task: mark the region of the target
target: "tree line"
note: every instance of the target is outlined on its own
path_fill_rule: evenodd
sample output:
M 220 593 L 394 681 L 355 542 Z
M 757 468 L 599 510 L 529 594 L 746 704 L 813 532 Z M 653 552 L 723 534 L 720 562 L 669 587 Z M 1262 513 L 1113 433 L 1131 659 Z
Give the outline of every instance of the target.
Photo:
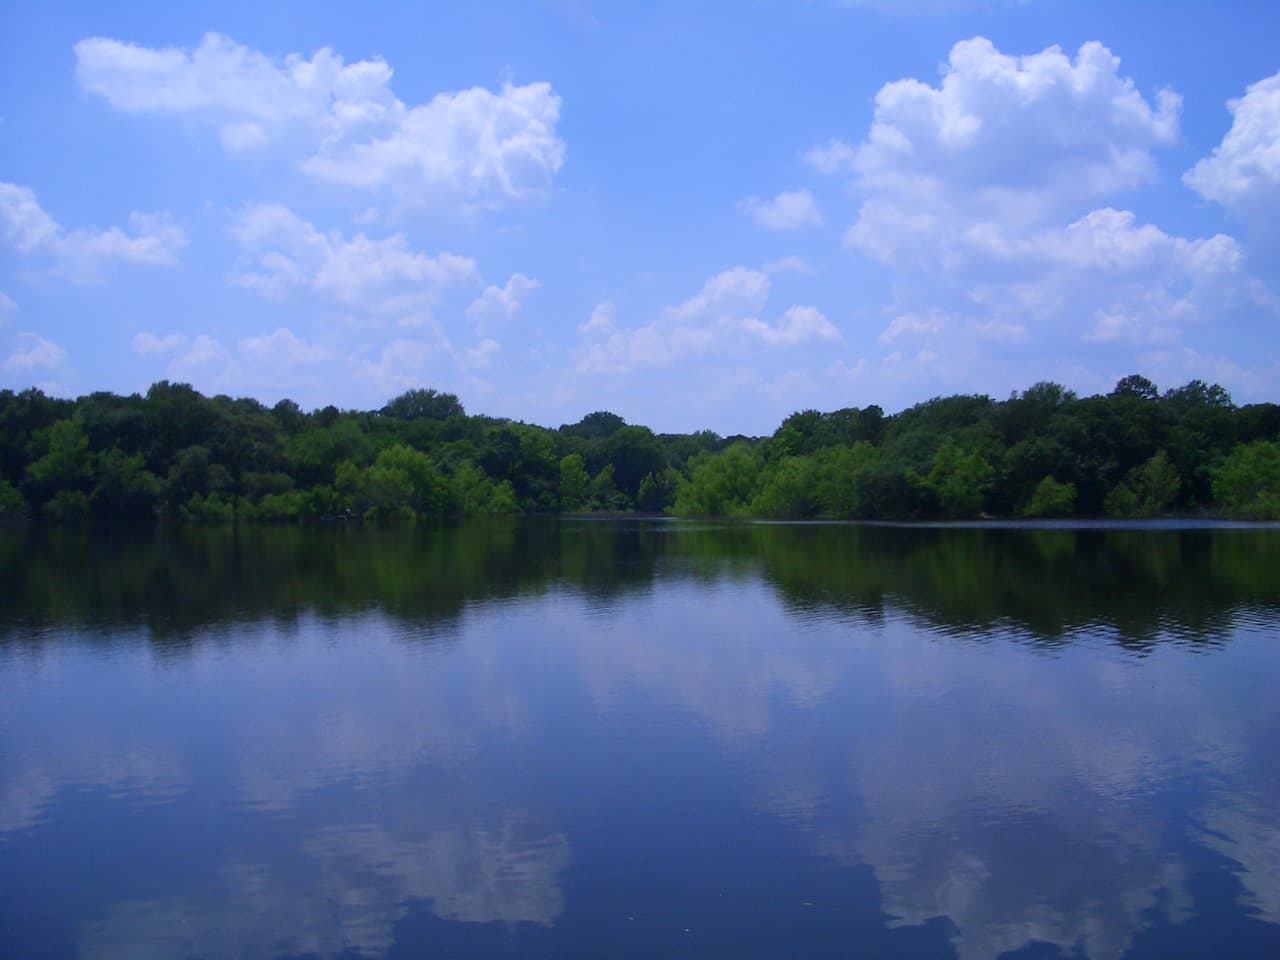
M 554 429 L 501 418 L 467 414 L 457 396 L 428 389 L 409 390 L 375 411 L 340 410 L 333 406 L 307 412 L 288 399 L 269 407 L 253 399 L 203 395 L 186 384 L 161 381 L 142 394 L 93 393 L 73 400 L 51 397 L 38 390 L 0 391 L 0 519 L 140 521 L 163 517 L 186 520 L 347 521 L 397 525 L 444 517 L 602 511 L 769 518 L 906 519 L 1001 517 L 1139 517 L 1200 513 L 1280 520 L 1280 404 L 1235 405 L 1224 388 L 1197 380 L 1164 392 L 1138 374 L 1122 379 L 1110 393 L 1083 398 L 1055 383 L 1039 383 L 1000 402 L 982 394 L 934 398 L 889 416 L 878 406 L 794 413 L 770 437 L 723 437 L 713 433 L 659 434 L 602 410 Z

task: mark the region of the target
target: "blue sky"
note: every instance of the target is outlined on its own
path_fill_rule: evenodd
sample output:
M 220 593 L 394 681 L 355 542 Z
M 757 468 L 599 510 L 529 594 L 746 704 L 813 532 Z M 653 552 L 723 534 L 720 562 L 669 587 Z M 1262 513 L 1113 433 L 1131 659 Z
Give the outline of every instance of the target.
M 941 393 L 980 392 L 1000 397 L 1045 378 L 1091 394 L 1136 371 L 1168 388 L 1197 377 L 1225 384 L 1239 402 L 1276 399 L 1280 370 L 1280 7 L 1273 3 L 881 2 L 382 4 L 7 3 L 0 14 L 0 386 L 72 396 L 96 390 L 139 391 L 160 378 L 188 382 L 204 392 L 370 409 L 418 385 L 456 392 L 469 410 L 555 425 L 603 408 L 658 429 L 766 433 L 793 410 L 878 403 L 892 411 Z

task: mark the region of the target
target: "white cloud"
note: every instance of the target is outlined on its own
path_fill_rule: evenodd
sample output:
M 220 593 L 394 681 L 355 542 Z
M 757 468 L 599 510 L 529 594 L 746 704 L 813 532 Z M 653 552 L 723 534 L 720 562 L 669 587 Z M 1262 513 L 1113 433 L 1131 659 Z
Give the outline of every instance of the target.
M 102 280 L 103 269 L 113 263 L 155 266 L 174 266 L 187 241 L 185 233 L 167 214 L 131 213 L 130 218 L 131 234 L 115 226 L 101 231 L 78 229 L 67 231 L 40 206 L 33 191 L 26 187 L 0 181 L 0 238 L 24 257 L 47 260 L 55 272 L 78 284 Z
M 822 342 L 840 343 L 842 339 L 837 329 L 819 310 L 811 306 L 793 306 L 787 310 L 777 326 L 771 326 L 757 319 L 749 318 L 743 322 L 745 329 L 769 346 L 797 346 Z
M 247 208 L 232 229 L 233 236 L 252 257 L 252 263 L 232 276 L 235 283 L 270 297 L 283 298 L 301 291 L 335 301 L 351 309 L 377 315 L 398 315 L 405 318 L 434 307 L 449 288 L 478 281 L 474 260 L 448 253 L 432 256 L 412 250 L 403 234 L 394 234 L 382 240 L 373 240 L 360 233 L 348 240 L 335 232 L 326 234 L 282 205 L 263 205 Z
M 389 398 L 411 388 L 422 387 L 432 380 L 432 361 L 442 352 L 436 345 L 421 339 L 400 338 L 387 343 L 379 352 L 376 360 L 361 362 L 360 371 L 363 378 L 370 382 L 378 393 Z
M 1167 234 L 1151 224 L 1138 225 L 1134 213 L 1103 207 L 1061 228 L 1046 228 L 1030 232 L 1005 231 L 989 223 L 938 258 L 947 268 L 935 276 L 904 269 L 892 321 L 880 336 L 880 343 L 924 345 L 953 356 L 956 339 L 1011 346 L 1030 342 L 1033 332 L 1042 349 L 1051 342 L 1060 350 L 1085 342 L 1125 342 L 1137 345 L 1176 341 L 1185 330 L 1256 294 L 1243 271 L 1243 255 L 1236 241 L 1221 234 L 1207 239 L 1188 239 Z
M 899 375 L 935 378 L 944 367 L 959 377 L 958 390 L 1030 382 L 1070 363 L 1088 368 L 1099 346 L 1136 352 L 1179 343 L 1208 320 L 1261 305 L 1266 297 L 1246 272 L 1240 245 L 1231 237 L 1183 238 L 1104 203 L 1113 194 L 1141 187 L 1157 176 L 1153 150 L 1177 139 L 1180 100 L 1166 90 L 1148 100 L 1119 70 L 1119 60 L 1099 43 L 1085 43 L 1073 59 L 1055 47 L 1022 58 L 1003 54 L 982 37 L 956 43 L 935 86 L 911 78 L 887 84 L 877 93 L 873 124 L 856 148 L 837 140 L 811 151 L 805 159 L 816 169 L 850 176 L 861 206 L 845 237 L 846 248 L 890 267 L 894 293 L 879 343 L 892 353 L 883 359 Z
M 229 153 L 245 153 L 265 147 L 269 141 L 269 137 L 261 125 L 255 122 L 246 121 L 227 123 L 220 129 L 220 139 L 225 150 Z
M 173 358 L 167 368 L 170 379 L 191 383 L 199 388 L 204 385 L 204 389 L 216 391 L 238 372 L 233 357 L 217 340 L 204 334 L 195 337 L 187 348 Z
M 280 327 L 271 333 L 239 340 L 237 346 L 240 355 L 268 370 L 288 370 L 300 365 L 313 364 L 329 359 L 332 355 L 330 351 L 306 342 L 285 327 Z
M 6 360 L 0 365 L 0 369 L 9 374 L 26 375 L 38 372 L 49 372 L 57 370 L 66 364 L 67 352 L 58 344 L 29 332 L 17 332 L 17 346 Z
M 507 201 L 544 195 L 563 162 L 565 149 L 555 132 L 561 101 L 546 82 L 517 87 L 505 83 L 498 94 L 479 88 L 438 95 L 429 102 L 406 111 L 387 134 L 367 141 L 329 146 L 305 162 L 302 169 L 319 180 L 372 189 L 389 188 L 404 199 L 423 201 L 453 197 L 466 205 L 497 206 Z
M 764 265 L 763 269 L 766 274 L 796 273 L 806 275 L 812 275 L 818 272 L 816 268 L 803 257 L 796 255 L 786 255 Z
M 704 354 L 717 347 L 727 346 L 729 337 L 744 328 L 744 321 L 755 316 L 763 309 L 770 286 L 768 277 L 762 272 L 742 267 L 735 267 L 708 280 L 700 292 L 677 306 L 665 307 L 654 322 L 630 330 L 614 332 L 606 338 L 589 344 L 579 357 L 578 370 L 585 373 L 625 372 L 636 366 L 663 365 Z
M 1149 223 L 1138 227 L 1133 212 L 1104 208 L 1093 211 L 1067 226 L 1066 230 L 1051 232 L 1032 240 L 1029 246 L 1033 250 L 1038 246 L 1047 259 L 1075 269 L 1124 273 L 1143 272 L 1171 261 L 1178 271 L 1196 273 L 1235 269 L 1242 261 L 1238 246 L 1229 236 L 1217 235 L 1212 238 L 1192 241 L 1169 235 Z
M 1184 181 L 1205 198 L 1221 204 L 1247 220 L 1267 218 L 1273 221 L 1280 213 L 1280 72 L 1247 87 L 1244 97 L 1228 102 L 1228 108 L 1233 116 L 1232 126 L 1210 157 L 1201 160 L 1184 175 Z
M 612 303 L 600 304 L 589 321 L 578 328 L 587 340 L 576 354 L 578 372 L 589 374 L 624 374 L 643 367 L 663 367 L 716 355 L 722 361 L 752 348 L 812 345 L 821 342 L 839 342 L 841 336 L 832 324 L 814 307 L 794 306 L 788 309 L 775 327 L 760 319 L 770 293 L 770 281 L 766 272 L 739 266 L 711 277 L 697 294 L 677 305 L 665 307 L 652 322 L 630 329 L 618 329 Z
M 487 286 L 479 297 L 467 307 L 466 316 L 477 328 L 483 330 L 491 323 L 510 320 L 518 313 L 528 295 L 541 286 L 540 282 L 520 273 L 514 273 L 509 279 L 505 287 Z
M 587 321 L 578 326 L 578 333 L 589 336 L 614 333 L 616 325 L 616 306 L 610 301 L 604 301 L 597 305 Z
M 1161 384 L 1178 384 L 1197 379 L 1229 385 L 1239 401 L 1242 394 L 1264 398 L 1274 397 L 1275 384 L 1280 381 L 1280 361 L 1272 354 L 1270 362 L 1256 366 L 1247 366 L 1215 352 L 1204 352 L 1190 347 L 1173 345 L 1157 345 L 1139 355 L 1141 368 L 1155 382 Z
M 873 127 L 850 161 L 861 191 L 874 200 L 863 212 L 874 224 L 879 204 L 919 214 L 906 222 L 928 231 L 949 215 L 963 212 L 965 221 L 990 219 L 1007 224 L 1032 224 L 1122 189 L 1137 187 L 1154 179 L 1157 170 L 1150 149 L 1177 139 L 1180 98 L 1170 91 L 1160 91 L 1153 108 L 1129 79 L 1118 75 L 1119 60 L 1098 42 L 1084 43 L 1073 62 L 1057 46 L 1022 58 L 1003 54 L 981 37 L 955 44 L 937 88 L 910 78 L 887 84 L 877 94 Z
M 207 393 L 225 392 L 258 396 L 273 395 L 309 388 L 318 388 L 317 396 L 329 396 L 334 378 L 345 374 L 331 362 L 340 358 L 332 349 L 305 340 L 285 326 L 272 331 L 241 338 L 230 348 L 210 334 L 187 335 L 176 333 L 161 335 L 141 331 L 132 338 L 131 345 L 135 353 L 164 363 L 164 377 L 188 383 Z
M 780 193 L 771 200 L 763 201 L 755 196 L 749 197 L 739 203 L 739 208 L 749 215 L 756 224 L 769 229 L 788 230 L 821 225 L 822 214 L 812 194 L 806 188 L 800 190 Z
M 56 245 L 62 233 L 61 227 L 40 207 L 33 192 L 28 188 L 9 183 L 0 182 L 0 230 L 6 244 L 21 254 L 29 255 Z
M 279 141 L 304 144 L 303 170 L 316 179 L 362 188 L 388 190 L 408 202 L 484 207 L 545 193 L 563 163 L 565 148 L 556 131 L 561 102 L 548 83 L 504 84 L 498 92 L 477 88 L 438 94 L 426 103 L 408 107 L 391 91 L 392 67 L 378 59 L 348 63 L 326 47 L 308 59 L 295 53 L 278 60 L 211 32 L 194 48 L 153 49 L 106 38 L 88 38 L 76 44 L 77 76 L 82 87 L 124 112 L 178 115 L 217 126 L 224 149 L 231 153 L 253 151 Z
M 883 344 L 891 344 L 902 339 L 910 339 L 935 335 L 947 326 L 947 319 L 936 312 L 920 313 L 907 312 L 895 316 L 890 323 L 878 337 L 878 341 Z
M 171 353 L 183 347 L 189 341 L 186 336 L 178 334 L 171 334 L 160 336 L 147 332 L 140 332 L 131 339 L 131 346 L 134 353 L 145 356 L 150 355 L 161 355 Z
M 501 345 L 496 341 L 490 338 L 486 338 L 465 353 L 465 358 L 467 365 L 476 370 L 488 370 L 492 368 L 494 358 L 501 350 Z
M 827 144 L 812 148 L 804 153 L 803 158 L 804 162 L 817 171 L 826 174 L 834 174 L 852 166 L 857 153 L 846 141 L 832 138 Z

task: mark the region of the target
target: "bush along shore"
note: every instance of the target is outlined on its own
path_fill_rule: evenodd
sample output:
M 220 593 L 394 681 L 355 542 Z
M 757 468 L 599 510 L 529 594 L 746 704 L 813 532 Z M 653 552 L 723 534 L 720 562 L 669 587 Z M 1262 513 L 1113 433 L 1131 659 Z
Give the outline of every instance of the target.
M 1194 515 L 1280 520 L 1280 404 L 1236 405 L 1224 388 L 1197 380 L 1163 392 L 1141 375 L 1122 379 L 1109 394 L 1081 398 L 1056 383 L 1039 383 L 1002 401 L 979 395 L 942 396 L 888 416 L 877 406 L 794 413 L 770 437 L 723 437 L 715 433 L 659 434 L 602 410 L 555 429 L 467 413 L 456 396 L 429 389 L 409 390 L 376 411 L 304 410 L 288 399 L 269 407 L 253 399 L 204 396 L 186 384 L 159 382 L 142 395 L 91 394 L 73 400 L 50 397 L 36 389 L 0 392 L 0 521 L 131 522 L 155 520 L 410 523 L 451 517 L 531 513 L 634 512 L 713 517 L 879 520 Z

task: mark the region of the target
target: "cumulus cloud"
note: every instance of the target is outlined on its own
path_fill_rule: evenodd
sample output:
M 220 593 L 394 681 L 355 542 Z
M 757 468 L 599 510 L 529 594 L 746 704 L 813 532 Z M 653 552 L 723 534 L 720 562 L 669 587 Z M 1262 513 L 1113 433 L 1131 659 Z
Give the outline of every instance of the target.
M 304 292 L 332 300 L 349 308 L 373 314 L 409 316 L 429 309 L 438 303 L 447 289 L 479 281 L 475 263 L 470 258 L 444 253 L 434 257 L 411 249 L 403 233 L 373 241 L 360 232 L 348 240 L 336 232 L 326 233 L 281 205 L 259 205 L 246 209 L 232 228 L 232 234 L 249 256 L 249 262 L 232 276 L 235 283 L 276 299 Z
M 12 375 L 29 375 L 37 373 L 55 371 L 65 364 L 67 357 L 66 351 L 59 344 L 29 332 L 18 332 L 16 339 L 16 347 L 6 360 L 0 364 L 0 370 Z
M 833 174 L 851 167 L 857 154 L 853 147 L 843 140 L 833 139 L 826 144 L 812 148 L 804 153 L 803 161 L 819 173 Z
M 544 194 L 564 161 L 564 143 L 555 135 L 561 101 L 546 82 L 519 87 L 505 83 L 498 94 L 481 88 L 436 95 L 430 102 L 406 111 L 386 134 L 366 141 L 329 146 L 306 161 L 302 168 L 316 179 L 365 188 L 389 187 L 404 198 L 423 200 L 450 197 L 469 203 L 495 207 L 505 202 Z
M 483 330 L 492 323 L 510 320 L 518 313 L 528 295 L 541 286 L 540 282 L 521 273 L 514 273 L 504 287 L 487 286 L 479 297 L 467 307 L 466 316 L 477 328 Z
M 886 84 L 877 94 L 874 119 L 867 138 L 848 159 L 862 192 L 870 196 L 852 236 L 855 246 L 882 221 L 882 209 L 908 210 L 915 216 L 895 219 L 898 232 L 926 232 L 943 227 L 959 213 L 965 223 L 988 219 L 1017 224 L 1034 223 L 1121 190 L 1153 181 L 1156 168 L 1151 149 L 1177 140 L 1180 98 L 1171 91 L 1159 91 L 1154 107 L 1119 70 L 1119 59 L 1098 42 L 1084 43 L 1073 61 L 1055 46 L 1030 56 L 1007 56 L 981 37 L 955 44 L 937 87 L 910 78 Z
M 340 358 L 332 348 L 306 340 L 284 326 L 271 331 L 241 338 L 229 345 L 209 333 L 194 334 L 140 332 L 133 337 L 130 345 L 135 354 L 162 362 L 166 379 L 187 382 L 207 393 L 227 392 L 256 395 L 274 395 L 311 387 L 331 390 L 333 378 L 342 374 L 331 362 Z
M 0 183 L 0 226 L 5 243 L 20 254 L 29 255 L 56 245 L 63 231 L 53 219 L 39 204 L 32 189 L 11 183 Z
M 379 350 L 376 359 L 362 361 L 359 370 L 361 377 L 372 385 L 379 394 L 388 397 L 396 395 L 407 389 L 419 387 L 430 381 L 433 368 L 440 366 L 439 362 L 447 358 L 439 345 L 420 338 L 398 338 L 386 344 Z
M 485 371 L 492 368 L 494 359 L 501 350 L 501 346 L 497 341 L 490 338 L 484 338 L 476 346 L 465 351 L 464 357 L 466 364 L 474 370 Z
M 630 329 L 618 329 L 612 303 L 600 304 L 589 321 L 578 328 L 587 341 L 577 354 L 577 370 L 586 374 L 625 373 L 637 368 L 667 366 L 716 354 L 739 354 L 752 347 L 796 347 L 841 340 L 834 326 L 815 307 L 795 306 L 788 309 L 776 326 L 761 320 L 771 287 L 767 272 L 738 266 L 710 278 L 698 293 L 677 305 L 665 307 L 652 322 Z
M 764 308 L 770 284 L 764 272 L 737 266 L 708 280 L 699 293 L 678 305 L 664 308 L 659 317 L 650 323 L 630 330 L 618 331 L 588 346 L 579 359 L 579 371 L 586 373 L 624 372 L 635 366 L 662 365 L 704 354 L 719 346 L 726 346 L 729 337 L 743 328 L 744 321 L 754 317 Z
M 804 227 L 822 225 L 822 215 L 816 201 L 810 191 L 804 189 L 780 193 L 771 200 L 762 200 L 754 195 L 739 202 L 739 206 L 757 225 L 774 230 L 790 230 Z
M 220 388 L 231 380 L 238 371 L 233 357 L 219 341 L 205 334 L 199 334 L 186 347 L 172 359 L 168 366 L 170 379 L 189 383 L 213 392 L 220 392 Z
M 589 335 L 611 334 L 615 329 L 616 323 L 616 306 L 610 301 L 604 301 L 597 305 L 593 310 L 588 320 L 577 327 L 580 334 Z
M 545 193 L 563 163 L 565 148 L 556 131 L 561 102 L 548 83 L 504 84 L 497 92 L 480 88 L 441 93 L 419 105 L 409 107 L 392 92 L 392 68 L 379 58 L 348 63 L 327 47 L 307 58 L 295 53 L 278 60 L 212 32 L 194 48 L 151 48 L 97 36 L 76 44 L 77 76 L 82 88 L 123 112 L 175 115 L 215 126 L 228 153 L 256 151 L 282 140 L 303 144 L 302 170 L 317 180 L 392 193 L 409 202 L 486 207 Z
M 153 355 L 162 355 L 174 352 L 186 344 L 189 340 L 186 336 L 178 334 L 170 334 L 161 336 L 146 332 L 140 332 L 131 339 L 131 346 L 134 353 L 144 356 Z
M 175 266 L 178 262 L 178 254 L 187 244 L 185 232 L 166 214 L 131 213 L 130 220 L 131 233 L 115 226 L 99 231 L 84 229 L 67 230 L 41 207 L 34 192 L 28 187 L 0 181 L 0 239 L 21 256 L 48 263 L 53 271 L 76 283 L 101 281 L 105 267 L 117 263 L 151 266 Z
M 811 306 L 793 306 L 785 312 L 781 321 L 774 327 L 751 317 L 744 321 L 745 330 L 769 346 L 796 346 L 820 342 L 840 342 L 842 338 L 832 323 L 817 309 Z
M 936 85 L 909 78 L 887 84 L 878 92 L 872 126 L 857 147 L 838 139 L 810 151 L 804 159 L 816 170 L 847 176 L 861 205 L 844 238 L 847 249 L 891 268 L 895 292 L 879 342 L 891 351 L 884 362 L 918 374 L 964 363 L 975 382 L 990 390 L 992 380 L 1025 378 L 1028 349 L 1042 362 L 1106 343 L 1144 349 L 1176 343 L 1199 322 L 1262 301 L 1261 289 L 1246 273 L 1241 246 L 1230 236 L 1184 239 L 1104 202 L 1115 193 L 1135 189 L 1156 179 L 1154 150 L 1177 139 L 1180 99 L 1168 90 L 1147 98 L 1119 70 L 1119 59 L 1099 43 L 1085 43 L 1072 59 L 1055 46 L 1030 56 L 1007 56 L 982 37 L 955 44 Z
M 1232 126 L 1210 157 L 1203 159 L 1184 175 L 1184 182 L 1202 196 L 1223 205 L 1245 219 L 1273 218 L 1280 214 L 1280 72 L 1247 87 L 1244 97 L 1229 102 L 1227 106 L 1233 117 Z
M 279 371 L 292 369 L 301 365 L 317 363 L 329 359 L 332 355 L 330 351 L 307 342 L 285 327 L 279 327 L 271 333 L 242 339 L 237 342 L 238 352 L 242 357 L 267 369 Z
M 768 263 L 763 268 L 765 273 L 770 274 L 795 273 L 806 275 L 811 275 L 817 272 L 816 268 L 806 259 L 797 255 L 786 255 Z

